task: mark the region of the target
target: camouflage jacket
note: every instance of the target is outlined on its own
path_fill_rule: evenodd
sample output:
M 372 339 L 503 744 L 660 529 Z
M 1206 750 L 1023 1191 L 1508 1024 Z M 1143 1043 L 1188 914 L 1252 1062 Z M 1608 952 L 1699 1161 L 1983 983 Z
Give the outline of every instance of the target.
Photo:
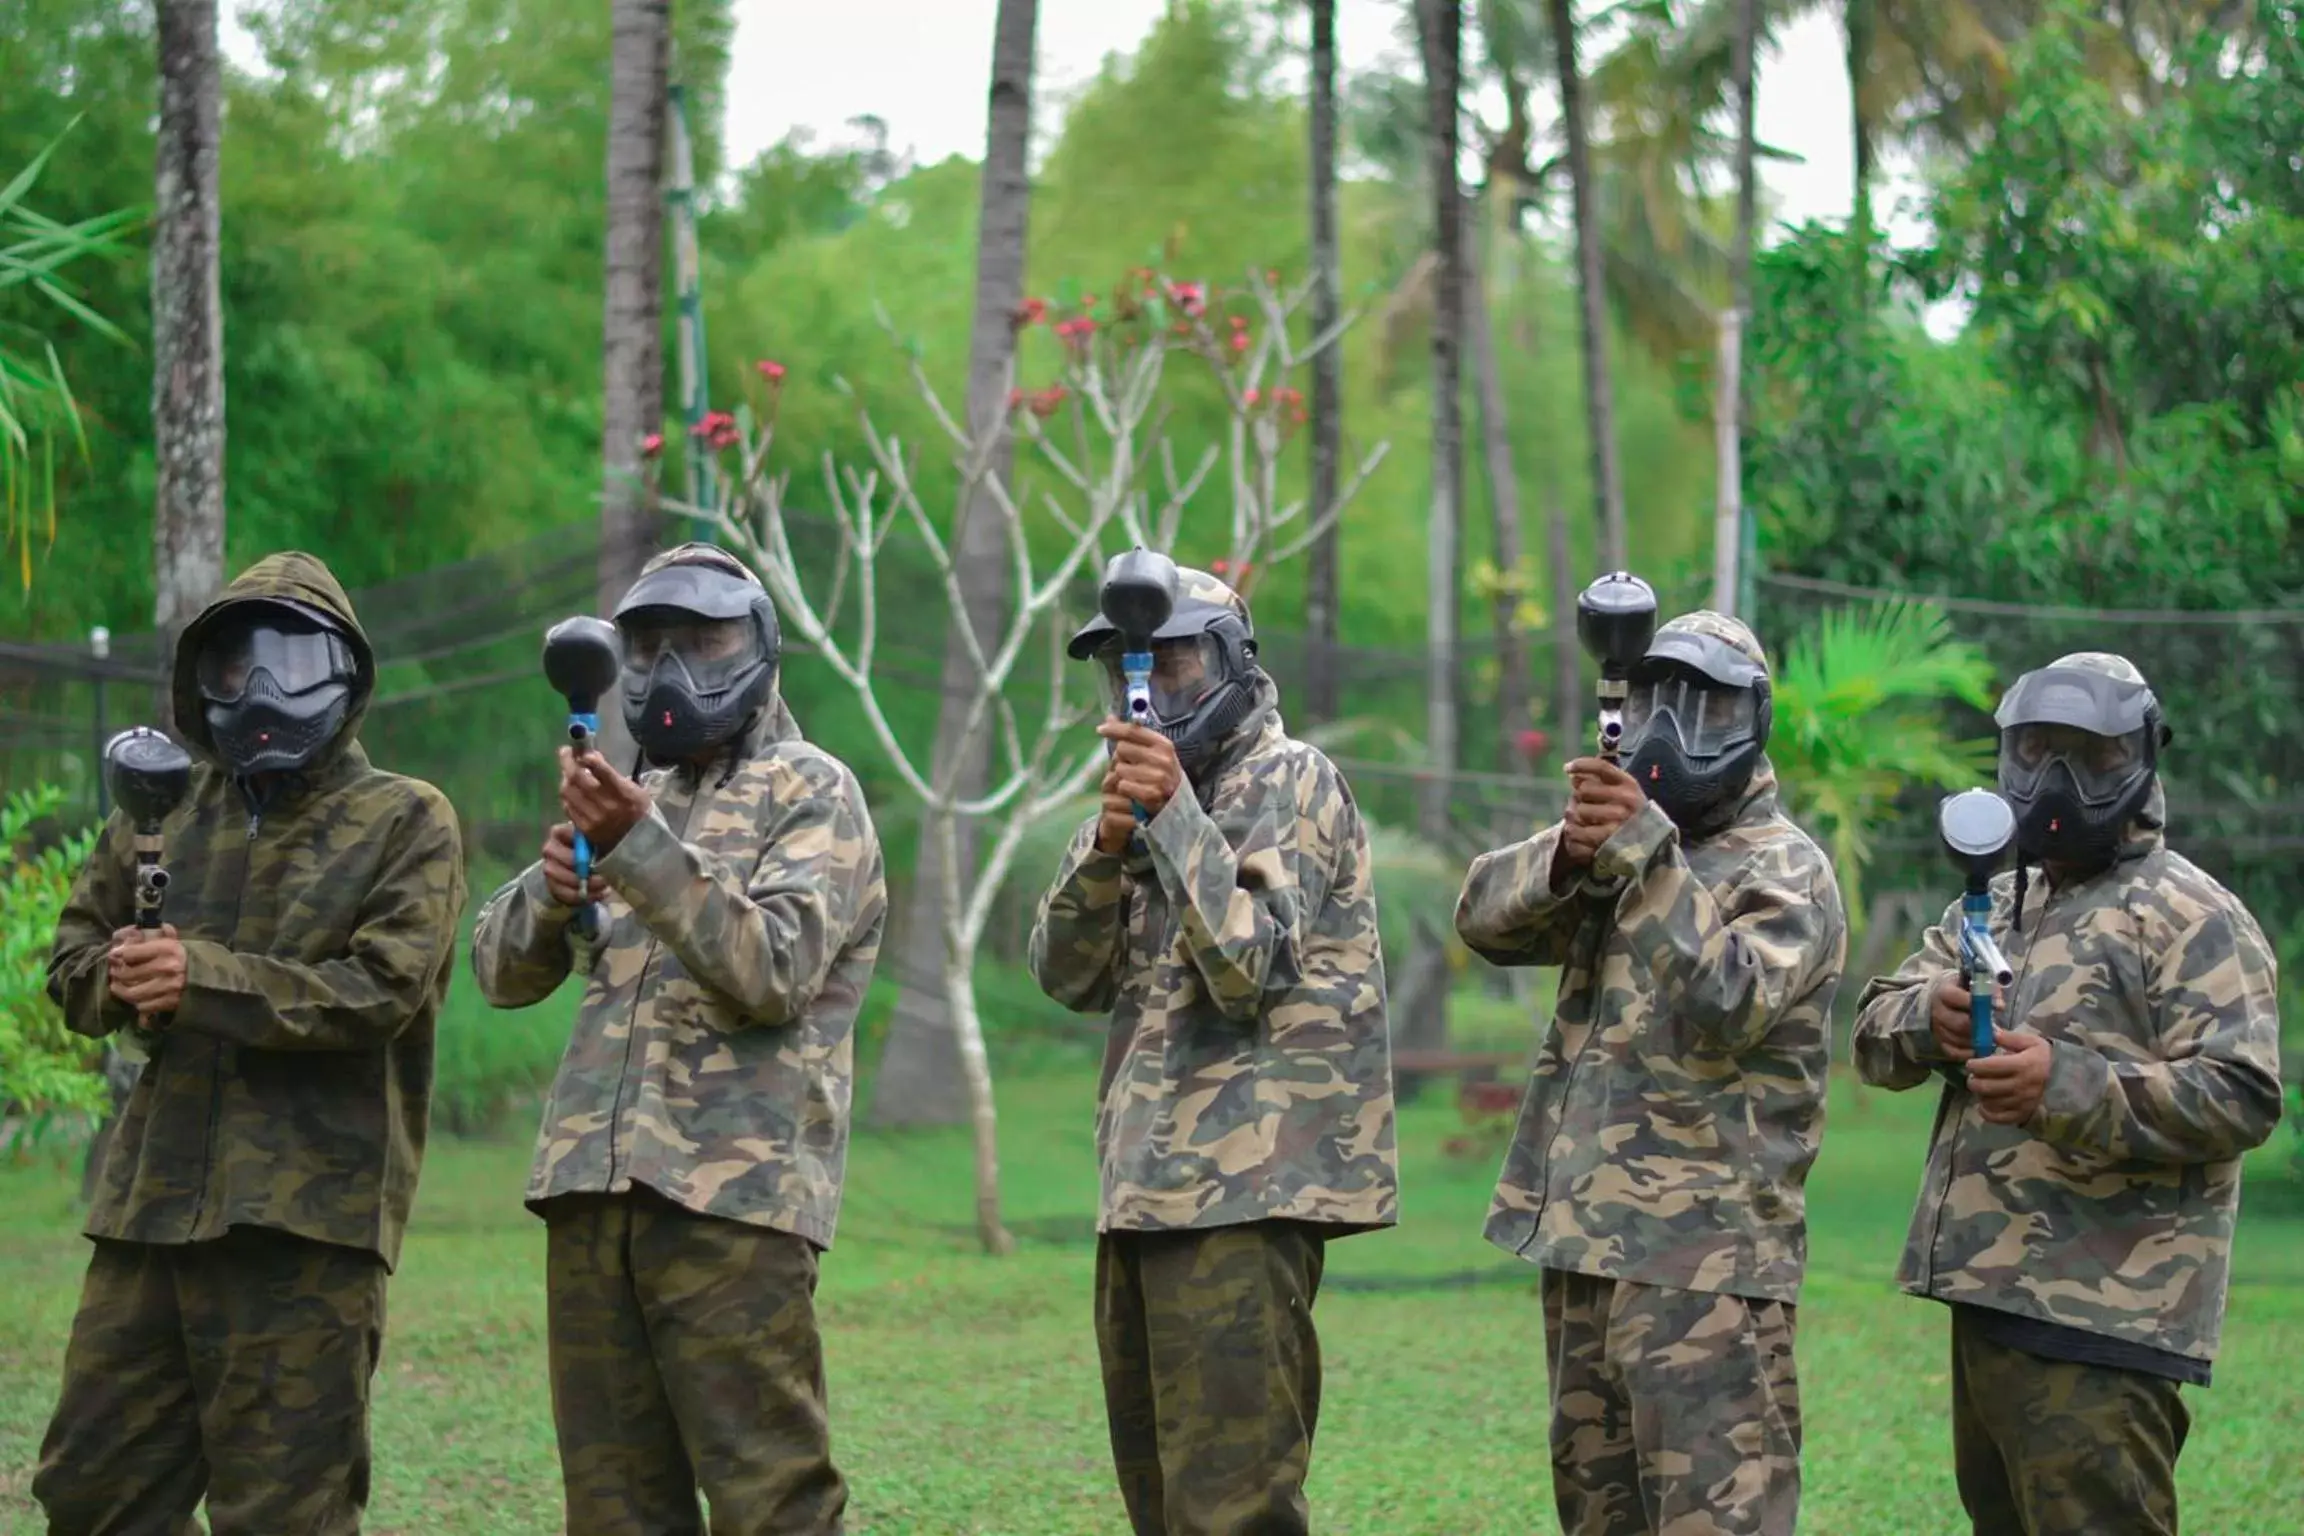
M 600 940 L 582 943 L 534 864 L 490 897 L 476 925 L 471 958 L 483 994 L 498 1008 L 526 1007 L 549 997 L 573 968 L 584 977 L 581 1009 L 543 1115 L 527 1199 L 532 1209 L 559 1195 L 650 1189 L 693 1211 L 794 1233 L 829 1249 L 841 1200 L 853 1078 L 853 1029 L 882 941 L 886 910 L 881 848 L 858 782 L 841 762 L 806 741 L 779 699 L 721 768 L 653 769 L 642 777 L 655 807 L 594 868 L 610 887 Z
M 1556 1016 L 1544 1037 L 1485 1228 L 1490 1242 L 1550 1269 L 1795 1303 L 1805 1264 L 1804 1182 L 1822 1136 L 1831 1004 L 1845 960 L 1845 923 L 1836 880 L 1824 852 L 1779 811 L 1773 772 L 1764 760 L 1743 803 L 1724 830 L 1684 847 L 1680 832 L 1657 806 L 1647 805 L 1602 845 L 1591 871 L 1559 895 L 1549 879 L 1561 827 L 1481 857 L 1471 867 L 1456 913 L 1457 931 L 1474 951 L 1497 965 L 1561 965 Z
M 2163 842 L 2164 799 L 2157 790 L 2112 869 L 2056 890 L 2034 872 L 2019 925 L 2012 872 L 1995 880 L 1990 928 L 2017 974 L 2000 1026 L 2039 1034 L 2051 1041 L 2052 1069 L 2040 1110 L 2022 1127 L 1986 1123 L 1959 1070 L 1938 1060 L 1928 1019 L 1935 984 L 1958 971 L 1959 902 L 1894 975 L 1872 980 L 1863 992 L 1854 1051 L 1864 1081 L 1898 1090 L 1943 1081 L 1923 1184 L 1897 1278 L 1908 1293 L 1991 1308 L 2212 1362 L 2219 1340 L 2244 1152 L 2268 1139 L 2280 1116 L 2276 963 L 2254 919 L 2234 896 Z
M 394 1265 L 420 1173 L 433 1080 L 435 1022 L 450 982 L 466 888 L 459 826 L 451 806 L 434 786 L 374 769 L 354 737 L 373 691 L 374 659 L 343 590 L 319 560 L 292 552 L 259 561 L 186 628 L 177 647 L 172 695 L 180 737 L 199 759 L 188 798 L 163 824 L 169 884 L 164 915 L 185 944 L 184 998 L 164 1032 L 137 1032 L 149 1053 L 105 1155 L 86 1228 L 89 1236 L 174 1245 L 213 1238 L 236 1226 L 259 1226 L 372 1252 Z M 346 726 L 306 771 L 255 797 L 217 764 L 194 673 L 201 636 L 225 602 L 254 597 L 291 598 L 342 618 L 359 667 Z M 58 926 L 47 982 L 71 1029 L 93 1037 L 136 1026 L 135 1014 L 110 997 L 107 960 L 112 932 L 134 922 L 132 826 L 115 811 L 71 894 Z
M 1317 749 L 1288 737 L 1274 713 L 1247 727 L 1200 792 L 1181 788 L 1122 857 L 1097 849 L 1094 817 L 1079 830 L 1039 908 L 1028 951 L 1034 975 L 1047 994 L 1079 1013 L 1111 1013 L 1096 1122 L 1102 1190 L 1098 1230 L 1177 1230 L 1284 1217 L 1358 1232 L 1397 1221 L 1394 1105 L 1384 979 L 1367 832 L 1344 779 Z

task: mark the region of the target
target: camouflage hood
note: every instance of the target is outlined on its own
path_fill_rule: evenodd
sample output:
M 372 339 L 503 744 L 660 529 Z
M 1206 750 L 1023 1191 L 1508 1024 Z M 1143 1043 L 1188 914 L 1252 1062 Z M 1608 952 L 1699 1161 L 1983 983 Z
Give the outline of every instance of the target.
M 212 764 L 220 762 L 197 681 L 197 658 L 205 636 L 229 607 L 252 602 L 286 603 L 342 627 L 356 658 L 357 672 L 352 686 L 349 713 L 337 737 L 314 759 L 313 768 L 332 762 L 356 736 L 374 692 L 375 662 L 372 647 L 342 586 L 320 558 L 298 551 L 285 551 L 258 561 L 230 584 L 186 626 L 176 644 L 173 663 L 171 701 L 178 732 L 189 748 Z

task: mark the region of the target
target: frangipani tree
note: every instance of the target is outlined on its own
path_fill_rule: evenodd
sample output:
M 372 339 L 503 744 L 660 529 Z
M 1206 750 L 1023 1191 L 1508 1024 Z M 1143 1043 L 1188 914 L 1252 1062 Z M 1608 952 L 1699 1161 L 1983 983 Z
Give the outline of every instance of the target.
M 1062 347 L 1058 381 L 1031 391 L 1011 387 L 1008 418 L 991 433 L 971 434 L 913 356 L 910 378 L 957 473 L 953 519 L 940 527 L 921 491 L 916 450 L 886 433 L 858 406 L 867 463 L 842 465 L 826 455 L 820 470 L 835 541 L 826 574 L 805 536 L 795 545 L 787 474 L 770 468 L 783 371 L 763 363 L 764 400 L 705 420 L 697 430 L 724 458 L 724 482 L 736 488 L 723 507 L 672 509 L 707 521 L 759 570 L 779 609 L 792 649 L 814 653 L 850 688 L 888 764 L 923 809 L 922 835 L 942 844 L 942 990 L 959 1045 L 973 1128 L 979 1237 L 989 1253 L 1013 1247 L 1000 1218 L 995 1102 L 973 980 L 978 951 L 998 893 L 1032 827 L 1078 805 L 1105 760 L 1104 745 L 1081 730 L 1091 711 L 1085 677 L 1064 650 L 1106 557 L 1132 545 L 1170 552 L 1189 530 L 1194 548 L 1224 547 L 1220 569 L 1245 589 L 1270 562 L 1291 558 L 1320 536 L 1385 455 L 1384 443 L 1369 450 L 1329 512 L 1316 518 L 1280 491 L 1280 459 L 1306 415 L 1297 377 L 1351 324 L 1349 316 L 1319 336 L 1302 336 L 1293 322 L 1312 285 L 1283 292 L 1266 273 L 1223 295 L 1140 268 L 1103 303 L 1101 295 L 1058 317 L 1043 300 L 1028 300 L 1015 317 L 1019 330 L 1047 324 Z M 934 768 L 927 743 L 904 741 L 882 699 L 882 622 L 892 603 L 922 600 L 891 587 L 891 539 L 924 556 L 948 616 L 966 612 L 954 552 L 972 505 L 997 516 L 1014 577 L 1006 622 L 987 638 L 955 623 L 972 679 L 963 737 L 990 740 L 993 770 L 982 793 L 963 793 L 956 768 Z M 1213 382 L 1226 419 L 1220 437 L 1186 460 L 1168 431 L 1164 398 L 1179 360 Z M 1014 433 L 1054 484 L 1030 499 L 990 470 L 1003 433 Z M 955 853 L 962 829 L 974 826 L 984 851 L 964 885 Z M 1212 485 L 1226 490 L 1222 513 L 1208 507 Z

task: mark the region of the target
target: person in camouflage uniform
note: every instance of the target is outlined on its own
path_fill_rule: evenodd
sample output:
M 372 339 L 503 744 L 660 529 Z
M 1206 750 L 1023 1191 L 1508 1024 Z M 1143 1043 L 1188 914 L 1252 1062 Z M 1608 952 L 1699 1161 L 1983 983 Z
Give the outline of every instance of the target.
M 1138 1536 L 1307 1532 L 1306 1480 L 1321 1394 L 1320 1351 L 1311 1316 L 1329 1239 L 1397 1221 L 1393 1083 L 1368 833 L 1344 779 L 1320 752 L 1285 733 L 1274 683 L 1257 665 L 1248 604 L 1212 574 L 1180 569 L 1181 598 L 1157 637 L 1152 692 L 1157 730 L 1110 719 L 1098 728 L 1113 748 L 1099 812 L 1080 828 L 1039 907 L 1028 953 L 1039 986 L 1070 1010 L 1111 1014 L 1096 1120 L 1101 1180 L 1095 1311 L 1110 1435 L 1123 1502 Z M 1072 638 L 1074 658 L 1096 658 L 1115 717 L 1122 690 L 1117 633 L 1100 618 Z
M 1798 1511 L 1801 1423 L 1794 1357 L 1795 1310 L 1805 1262 L 1804 1181 L 1821 1142 L 1831 1005 L 1845 960 L 1845 922 L 1836 880 L 1823 851 L 1782 813 L 1766 747 L 1772 710 L 1766 653 L 1742 622 L 1701 611 L 1663 625 L 1633 676 L 1625 710 L 1625 768 L 1594 758 L 1568 764 L 1572 796 L 1562 823 L 1474 861 L 1459 899 L 1456 929 L 1474 951 L 1496 965 L 1560 965 L 1557 1016 L 1545 1034 L 1485 1229 L 1489 1241 L 1538 1265 L 1551 1377 L 1551 1455 L 1558 1516 L 1569 1536 L 1790 1534 Z
M 544 1112 L 526 1203 L 547 1221 L 549 1339 L 554 1406 L 571 1536 L 700 1532 L 699 1485 L 717 1536 L 823 1536 L 841 1531 L 847 1488 L 830 1455 L 827 1385 L 813 1301 L 820 1253 L 832 1246 L 848 1141 L 855 1023 L 882 941 L 886 910 L 881 848 L 858 782 L 845 765 L 803 739 L 777 688 L 779 637 L 773 605 L 753 572 L 722 549 L 692 543 L 653 557 L 620 604 L 623 715 L 653 768 L 634 782 L 596 753 L 561 752 L 564 822 L 552 828 L 539 859 L 485 904 L 472 943 L 473 969 L 490 1004 L 509 1009 L 542 1002 L 574 971 L 584 982 L 581 1010 Z M 573 831 L 590 838 L 596 862 L 588 890 L 577 887 Z M 585 938 L 576 919 L 594 901 L 598 938 Z
M 32 1490 L 55 1536 L 190 1530 L 203 1497 L 215 1536 L 357 1532 L 370 1487 L 368 1393 L 384 1330 L 387 1275 L 396 1265 L 425 1147 L 437 1016 L 449 984 L 465 891 L 460 829 L 448 801 L 432 786 L 373 768 L 356 738 L 375 683 L 374 657 L 345 593 L 319 559 L 289 552 L 258 561 L 185 628 L 175 648 L 172 695 L 178 729 L 199 760 L 186 801 L 165 821 L 169 924 L 150 937 L 133 927 L 133 826 L 116 810 L 60 916 L 48 987 L 76 1033 L 132 1036 L 147 1056 L 101 1164 L 85 1231 L 95 1244 Z
M 1942 1082 L 1926 1170 L 1897 1280 L 1905 1291 L 1950 1305 L 1954 1460 L 1960 1494 L 1978 1535 L 2079 1536 L 2112 1531 L 2171 1536 L 2178 1530 L 2174 1469 L 2190 1426 L 2179 1384 L 2207 1385 L 2219 1342 L 2244 1152 L 2266 1141 L 2280 1117 L 2276 960 L 2240 900 L 2167 845 L 2157 756 L 2170 737 L 2144 676 L 2121 656 L 2079 652 L 2020 678 L 2000 706 L 1999 786 L 2017 813 L 2018 868 L 1995 879 L 1990 928 L 2017 977 L 1999 1005 L 1992 1053 L 1972 1056 L 1969 992 L 1960 982 L 1958 903 L 1893 975 L 1872 980 L 1862 995 L 1854 1051 L 1864 1081 L 1897 1091 Z

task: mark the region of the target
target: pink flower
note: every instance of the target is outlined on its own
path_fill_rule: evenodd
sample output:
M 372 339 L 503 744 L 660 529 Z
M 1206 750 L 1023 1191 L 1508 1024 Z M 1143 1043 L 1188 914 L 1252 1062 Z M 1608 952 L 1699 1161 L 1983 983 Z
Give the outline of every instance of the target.
M 1250 408 L 1254 408 L 1260 403 L 1261 393 L 1258 389 L 1251 388 L 1244 393 L 1244 405 Z
M 1019 328 L 1027 327 L 1038 324 L 1044 319 L 1047 312 L 1047 303 L 1041 298 L 1027 298 L 1016 313 L 1016 323 Z
M 1064 386 L 1059 384 L 1050 386 L 1032 396 L 1029 405 L 1034 415 L 1044 419 L 1052 416 L 1060 408 L 1068 393 Z
M 1021 406 L 1025 398 L 1024 391 L 1019 388 L 1012 388 L 1008 397 L 1008 409 L 1012 412 Z
M 714 411 L 707 414 L 689 428 L 690 434 L 714 450 L 725 450 L 737 446 L 742 440 L 740 431 L 732 414 L 722 411 Z
M 1206 301 L 1204 286 L 1196 282 L 1174 284 L 1174 291 L 1177 303 L 1184 314 L 1190 317 L 1197 317 L 1204 313 Z
M 1251 345 L 1251 338 L 1245 330 L 1241 329 L 1233 332 L 1230 338 L 1230 348 L 1236 354 L 1245 353 Z
M 664 444 L 664 438 L 661 432 L 647 434 L 642 440 L 639 448 L 644 459 L 654 459 L 661 454 Z
M 784 377 L 786 370 L 780 362 L 763 359 L 756 363 L 757 370 L 761 377 L 772 386 L 780 384 Z
M 1549 735 L 1542 730 L 1533 728 L 1520 730 L 1515 737 L 1515 746 L 1521 757 L 1532 761 L 1542 756 L 1549 746 Z

